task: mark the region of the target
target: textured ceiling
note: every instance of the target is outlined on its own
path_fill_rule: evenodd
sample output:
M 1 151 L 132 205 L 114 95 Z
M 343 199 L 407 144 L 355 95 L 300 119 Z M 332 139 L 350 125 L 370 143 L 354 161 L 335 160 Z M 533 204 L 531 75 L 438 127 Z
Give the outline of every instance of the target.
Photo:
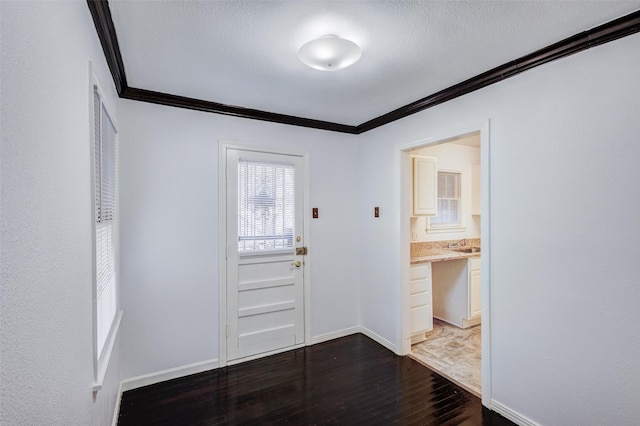
M 640 9 L 640 1 L 342 1 L 241 1 L 113 1 L 109 3 L 121 50 L 129 86 L 266 111 L 351 125 L 357 125 L 567 37 Z M 305 67 L 296 56 L 297 49 L 309 40 L 325 34 L 335 34 L 356 41 L 363 49 L 363 57 L 356 65 L 338 72 L 324 72 Z

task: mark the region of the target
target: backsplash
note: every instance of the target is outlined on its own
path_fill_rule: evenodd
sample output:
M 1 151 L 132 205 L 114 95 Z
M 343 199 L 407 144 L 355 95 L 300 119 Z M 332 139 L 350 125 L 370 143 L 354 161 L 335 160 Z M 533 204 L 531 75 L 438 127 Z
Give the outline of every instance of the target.
M 430 251 L 438 249 L 449 249 L 449 244 L 453 244 L 460 243 L 459 247 L 481 247 L 481 238 L 471 238 L 463 240 L 465 244 L 459 240 L 448 240 L 428 242 L 415 242 L 411 243 L 410 248 L 410 258 L 424 256 L 428 255 Z

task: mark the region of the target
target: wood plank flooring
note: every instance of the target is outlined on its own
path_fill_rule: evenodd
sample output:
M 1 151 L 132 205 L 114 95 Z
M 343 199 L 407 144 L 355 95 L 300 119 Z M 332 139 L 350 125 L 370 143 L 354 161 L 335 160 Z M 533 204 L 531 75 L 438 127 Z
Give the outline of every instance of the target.
M 399 357 L 362 334 L 350 336 L 257 360 L 193 375 L 124 392 L 120 409 L 118 425 L 235 425 L 239 424 L 282 425 L 357 424 L 378 425 L 396 424 L 409 425 L 476 425 L 505 426 L 514 424 L 501 416 L 482 407 L 480 399 L 408 357 Z

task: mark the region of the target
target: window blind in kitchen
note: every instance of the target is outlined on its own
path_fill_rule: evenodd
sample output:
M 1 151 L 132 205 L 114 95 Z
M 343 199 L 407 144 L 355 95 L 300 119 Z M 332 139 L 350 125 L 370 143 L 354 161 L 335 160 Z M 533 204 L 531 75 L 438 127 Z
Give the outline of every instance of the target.
M 461 173 L 451 172 L 446 172 L 438 171 L 438 194 L 437 198 L 438 204 L 438 208 L 437 215 L 430 218 L 430 226 L 452 226 L 461 224 Z

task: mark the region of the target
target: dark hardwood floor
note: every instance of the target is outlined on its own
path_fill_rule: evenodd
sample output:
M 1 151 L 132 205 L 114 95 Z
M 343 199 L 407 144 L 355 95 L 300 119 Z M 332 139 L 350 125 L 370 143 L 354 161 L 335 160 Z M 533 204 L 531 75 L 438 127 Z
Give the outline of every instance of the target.
M 434 425 L 478 425 L 505 426 L 514 424 L 501 416 L 482 407 L 480 399 L 407 357 L 398 357 L 361 333 L 245 363 L 193 375 L 124 392 L 120 408 L 119 425 L 225 425 L 248 424 L 271 425 L 289 424 L 294 425 L 339 424 L 348 425 L 369 424 Z

